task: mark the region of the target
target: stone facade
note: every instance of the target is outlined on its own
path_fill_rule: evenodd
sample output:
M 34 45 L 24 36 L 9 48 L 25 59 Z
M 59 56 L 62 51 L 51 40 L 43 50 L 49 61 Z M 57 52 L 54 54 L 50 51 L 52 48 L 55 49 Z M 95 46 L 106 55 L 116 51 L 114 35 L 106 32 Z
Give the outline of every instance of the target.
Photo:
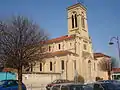
M 101 63 L 104 63 L 102 66 L 104 65 L 104 67 L 106 68 L 106 67 L 111 70 L 112 67 L 111 67 L 111 57 L 102 53 L 94 53 L 94 60 L 95 60 L 95 64 L 94 67 L 95 67 L 94 69 L 95 69 L 95 75 L 97 77 L 103 78 L 104 80 L 107 80 L 108 79 L 108 70 L 107 71 L 105 71 L 100 68 Z M 107 63 L 104 62 L 107 62 Z M 108 64 L 107 64 L 108 63 Z
M 67 8 L 67 13 L 68 13 L 67 17 L 68 23 L 68 35 L 62 36 L 54 39 L 48 40 L 45 44 L 43 48 L 44 54 L 46 54 L 46 57 L 45 57 L 43 62 L 38 62 L 33 68 L 33 72 L 48 73 L 60 73 L 62 79 L 74 80 L 74 77 L 79 75 L 83 77 L 85 81 L 85 82 L 94 81 L 96 76 L 101 75 L 103 78 L 106 74 L 105 72 L 99 72 L 99 71 L 97 63 L 97 60 L 94 59 L 94 55 L 92 47 L 92 42 L 90 37 L 88 33 L 87 15 L 87 11 L 85 7 L 79 3 L 77 4 L 76 4 Z M 103 73 L 105 73 L 105 74 L 103 77 Z M 99 73 L 98 75 L 98 71 Z

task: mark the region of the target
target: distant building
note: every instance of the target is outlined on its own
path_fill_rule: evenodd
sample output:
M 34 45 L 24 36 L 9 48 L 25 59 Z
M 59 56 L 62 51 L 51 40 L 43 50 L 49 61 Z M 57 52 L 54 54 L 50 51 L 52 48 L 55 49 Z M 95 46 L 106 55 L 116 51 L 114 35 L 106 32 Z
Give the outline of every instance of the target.
M 15 69 L 11 68 L 3 68 L 0 73 L 0 80 L 7 80 L 14 79 L 15 80 L 17 75 L 16 74 L 17 71 Z
M 110 70 L 111 73 L 111 69 L 112 67 L 111 67 L 111 57 L 102 53 L 94 53 L 94 59 L 96 64 L 95 65 L 97 65 L 97 66 L 95 66 L 96 68 L 95 76 L 103 78 L 104 80 L 107 80 L 108 79 L 108 68 Z M 101 68 L 100 68 L 101 66 L 100 65 L 101 63 L 108 62 L 108 63 L 105 63 L 106 66 L 104 66 L 107 69 L 105 72 L 104 70 L 101 70 Z M 107 64 L 107 65 L 106 64 Z
M 113 68 L 112 71 L 112 79 L 115 80 L 120 80 L 120 68 Z

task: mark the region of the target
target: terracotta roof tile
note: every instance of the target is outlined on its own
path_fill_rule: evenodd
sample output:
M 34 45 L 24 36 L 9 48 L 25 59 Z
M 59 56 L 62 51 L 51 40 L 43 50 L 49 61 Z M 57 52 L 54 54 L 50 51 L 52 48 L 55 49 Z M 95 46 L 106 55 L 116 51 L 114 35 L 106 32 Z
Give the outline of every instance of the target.
M 71 35 L 71 36 L 66 35 L 64 36 L 60 36 L 62 37 L 55 38 L 45 41 L 45 44 L 50 44 L 51 43 L 58 42 L 69 39 L 74 38 L 75 35 Z
M 111 58 L 111 57 L 102 53 L 94 53 L 94 58 L 105 57 Z
M 50 58 L 56 56 L 64 56 L 68 54 L 78 55 L 74 53 L 66 50 L 64 51 L 58 51 L 50 53 L 46 53 L 44 56 L 44 58 Z
M 117 73 L 115 72 L 120 72 L 120 68 L 112 68 L 112 72 Z
M 85 10 L 87 9 L 82 3 L 78 3 L 71 6 L 68 6 L 67 10 L 71 9 L 75 7 L 80 7 Z
M 18 70 L 11 68 L 5 68 L 1 71 L 6 72 L 16 72 Z

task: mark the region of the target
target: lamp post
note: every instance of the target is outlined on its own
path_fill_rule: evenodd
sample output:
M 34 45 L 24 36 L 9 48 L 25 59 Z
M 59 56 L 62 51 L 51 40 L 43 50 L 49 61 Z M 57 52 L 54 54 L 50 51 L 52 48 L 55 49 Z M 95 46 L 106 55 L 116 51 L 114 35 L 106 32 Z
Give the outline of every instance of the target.
M 110 40 L 109 45 L 113 45 L 114 44 L 113 40 L 116 40 L 118 52 L 119 58 L 120 61 L 120 46 L 119 37 L 117 35 L 116 37 L 112 37 Z M 111 70 L 109 70 L 108 73 L 111 77 Z M 111 67 L 112 69 L 112 66 Z M 110 77 L 109 78 L 110 80 Z
M 109 45 L 113 45 L 114 44 L 113 39 L 116 40 L 118 50 L 119 58 L 120 61 L 120 46 L 119 37 L 117 35 L 116 37 L 112 37 L 110 40 Z

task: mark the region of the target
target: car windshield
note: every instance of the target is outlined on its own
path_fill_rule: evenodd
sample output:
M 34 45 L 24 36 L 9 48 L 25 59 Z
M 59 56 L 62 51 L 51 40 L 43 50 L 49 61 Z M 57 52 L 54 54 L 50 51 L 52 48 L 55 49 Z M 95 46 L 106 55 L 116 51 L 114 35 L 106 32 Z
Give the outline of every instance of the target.
M 4 85 L 6 81 L 0 81 L 0 86 Z
M 70 90 L 83 90 L 83 85 L 71 85 L 70 88 Z

